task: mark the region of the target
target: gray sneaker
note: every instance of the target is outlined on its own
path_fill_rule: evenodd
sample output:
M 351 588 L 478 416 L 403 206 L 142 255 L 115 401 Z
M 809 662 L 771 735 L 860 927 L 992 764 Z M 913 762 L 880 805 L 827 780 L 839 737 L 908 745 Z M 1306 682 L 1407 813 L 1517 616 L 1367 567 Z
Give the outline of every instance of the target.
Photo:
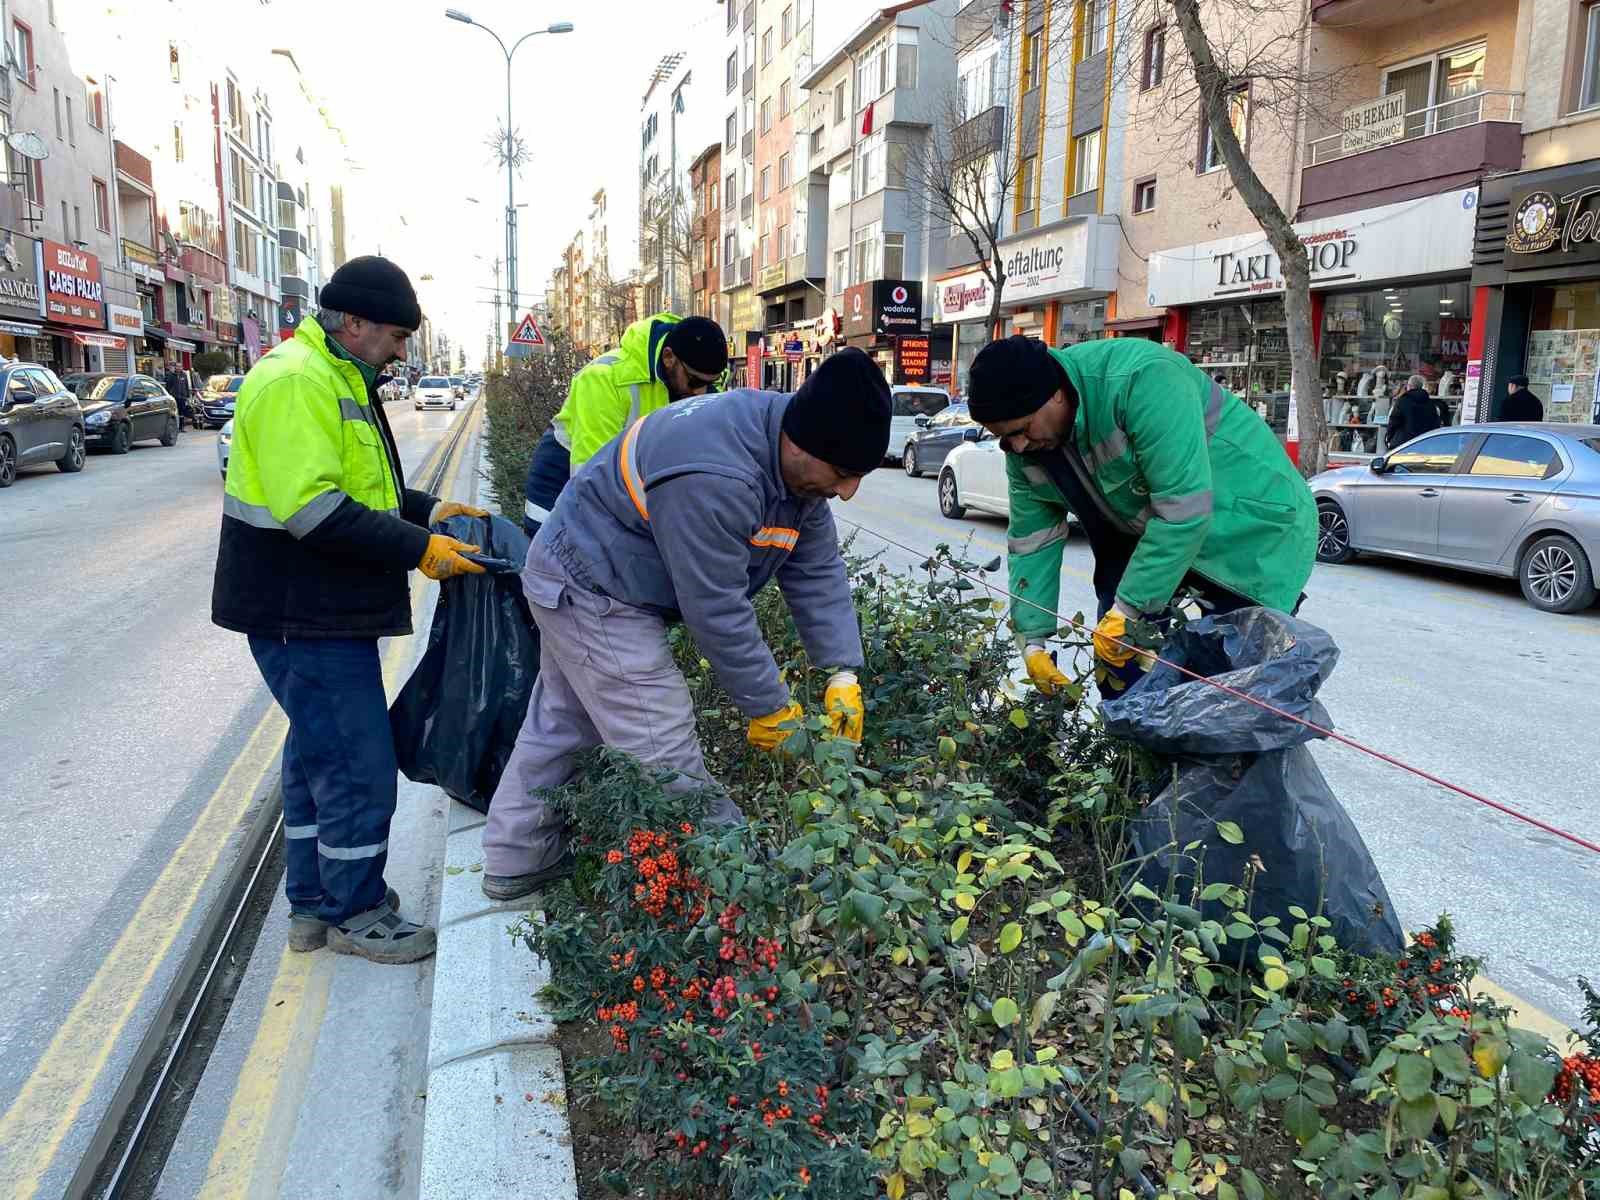
M 328 927 L 327 946 L 336 953 L 353 955 L 376 962 L 390 964 L 412 963 L 433 955 L 436 949 L 436 933 L 433 928 L 406 921 L 388 903 L 357 915 L 340 924 Z
M 326 945 L 328 938 L 328 924 L 316 916 L 291 911 L 288 944 L 290 950 L 297 952 L 312 952 Z M 397 911 L 400 903 L 398 895 L 393 888 L 388 888 L 385 898 L 389 906 Z
M 492 900 L 503 901 L 516 900 L 535 893 L 552 884 L 571 877 L 574 871 L 574 860 L 569 852 L 551 866 L 538 871 L 519 875 L 501 876 L 485 873 L 482 878 L 481 888 L 484 895 Z

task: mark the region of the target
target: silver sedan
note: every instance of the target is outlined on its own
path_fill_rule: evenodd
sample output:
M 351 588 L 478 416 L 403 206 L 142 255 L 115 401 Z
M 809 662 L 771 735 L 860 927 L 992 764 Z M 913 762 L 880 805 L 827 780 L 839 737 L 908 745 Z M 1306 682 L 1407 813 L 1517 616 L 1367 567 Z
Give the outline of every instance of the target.
M 1596 600 L 1595 567 L 1600 561 L 1600 425 L 1536 423 L 1494 423 L 1442 428 L 1418 437 L 1367 465 L 1328 469 L 1309 481 L 1319 508 L 1318 561 L 1343 564 L 1359 553 L 1417 560 L 1518 579 L 1526 600 L 1543 611 L 1568 614 L 1589 607 Z

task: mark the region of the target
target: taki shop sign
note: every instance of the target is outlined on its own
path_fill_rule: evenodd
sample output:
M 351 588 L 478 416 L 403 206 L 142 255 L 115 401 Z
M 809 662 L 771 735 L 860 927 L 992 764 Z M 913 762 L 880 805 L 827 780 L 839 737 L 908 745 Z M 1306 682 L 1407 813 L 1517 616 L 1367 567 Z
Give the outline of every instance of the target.
M 61 324 L 100 329 L 105 329 L 103 285 L 101 279 L 100 265 L 96 256 L 57 242 L 45 240 L 43 246 L 45 277 L 46 319 Z
M 1224 251 L 1211 255 L 1216 272 L 1215 296 L 1283 291 L 1284 285 L 1278 257 L 1269 247 L 1243 254 Z M 1359 242 L 1344 229 L 1302 235 L 1313 283 L 1324 284 L 1343 278 L 1355 278 L 1353 263 Z

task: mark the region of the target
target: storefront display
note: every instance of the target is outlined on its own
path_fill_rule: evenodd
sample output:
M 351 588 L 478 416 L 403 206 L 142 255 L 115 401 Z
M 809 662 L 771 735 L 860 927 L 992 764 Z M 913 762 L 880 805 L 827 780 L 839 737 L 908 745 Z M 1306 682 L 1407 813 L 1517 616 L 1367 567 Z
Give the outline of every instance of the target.
M 1186 352 L 1206 373 L 1239 397 L 1260 404 L 1272 393 L 1288 391 L 1290 372 L 1286 321 L 1281 298 L 1222 305 L 1199 306 L 1190 311 Z

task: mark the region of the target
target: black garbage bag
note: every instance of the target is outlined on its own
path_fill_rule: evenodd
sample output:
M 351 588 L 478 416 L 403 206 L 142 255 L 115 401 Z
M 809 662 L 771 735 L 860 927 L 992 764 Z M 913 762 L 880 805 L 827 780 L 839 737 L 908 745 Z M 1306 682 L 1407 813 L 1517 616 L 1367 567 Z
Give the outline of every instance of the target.
M 436 784 L 454 798 L 486 813 L 523 721 L 538 669 L 540 640 L 521 588 L 520 573 L 530 541 L 518 526 L 502 517 L 480 518 L 455 515 L 436 525 L 435 530 L 481 548 L 477 558 L 489 567 L 488 574 L 455 576 L 442 584 L 425 653 L 389 710 L 400 770 L 412 781 Z
M 1239 882 L 1252 855 L 1261 861 L 1251 908 L 1257 918 L 1276 915 L 1287 932 L 1295 922 L 1290 905 L 1315 912 L 1319 896 L 1333 935 L 1346 950 L 1397 955 L 1403 951 L 1402 932 L 1382 878 L 1352 820 L 1329 788 L 1305 744 L 1318 735 L 1305 727 L 1162 664 L 1101 710 L 1109 731 L 1174 760 L 1176 777 L 1132 825 L 1133 855 L 1157 855 L 1142 868 L 1141 881 L 1158 893 L 1165 889 L 1173 852 L 1161 848 L 1199 841 L 1204 848 L 1179 855 L 1178 876 L 1189 879 L 1202 852 L 1206 882 Z M 1255 607 L 1194 621 L 1175 631 L 1161 652 L 1161 658 L 1326 729 L 1332 720 L 1315 695 L 1338 661 L 1338 647 L 1323 629 L 1282 613 Z M 1232 822 L 1243 832 L 1243 844 L 1231 844 L 1218 833 L 1219 822 Z M 1219 900 L 1200 906 L 1207 918 L 1222 919 L 1227 913 Z

